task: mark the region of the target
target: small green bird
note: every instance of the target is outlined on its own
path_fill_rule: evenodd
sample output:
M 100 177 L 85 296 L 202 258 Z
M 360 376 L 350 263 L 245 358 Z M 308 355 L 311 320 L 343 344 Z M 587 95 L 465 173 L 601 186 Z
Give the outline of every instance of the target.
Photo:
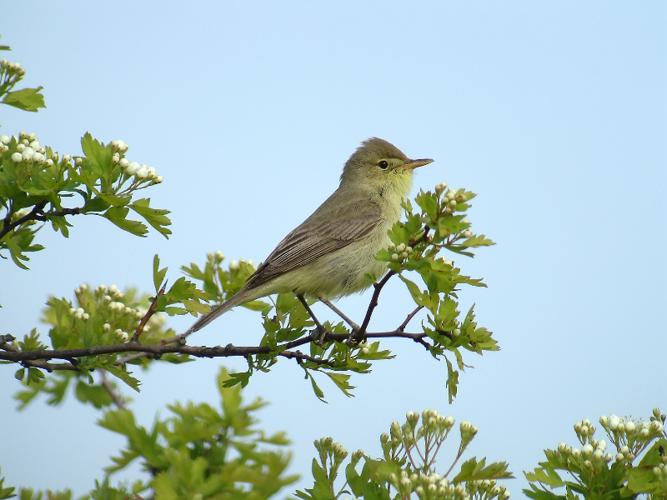
M 233 307 L 270 294 L 286 292 L 330 299 L 346 295 L 369 287 L 368 274 L 378 276 L 386 270 L 386 264 L 375 259 L 377 252 L 389 245 L 388 229 L 399 220 L 402 200 L 410 191 L 413 169 L 432 163 L 431 159 L 410 159 L 396 147 L 383 139 L 371 138 L 362 143 L 345 164 L 338 189 L 310 216 L 283 239 L 260 266 L 238 293 L 200 318 L 186 333 L 196 332 Z

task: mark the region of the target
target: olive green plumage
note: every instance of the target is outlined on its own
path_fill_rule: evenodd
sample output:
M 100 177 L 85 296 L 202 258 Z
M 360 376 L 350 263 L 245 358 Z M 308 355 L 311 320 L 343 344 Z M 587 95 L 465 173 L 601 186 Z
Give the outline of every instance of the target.
M 361 290 L 369 285 L 366 275 L 379 276 L 386 268 L 386 264 L 375 259 L 377 252 L 389 245 L 388 230 L 400 217 L 401 201 L 409 193 L 413 169 L 431 163 L 430 159 L 410 160 L 397 148 L 383 139 L 371 138 L 364 142 L 352 155 L 345 164 L 338 189 L 301 224 L 285 237 L 258 268 L 241 290 L 227 301 L 215 307 L 192 326 L 187 333 L 197 331 L 231 308 L 254 299 L 275 293 L 288 292 L 319 297 L 334 298 Z

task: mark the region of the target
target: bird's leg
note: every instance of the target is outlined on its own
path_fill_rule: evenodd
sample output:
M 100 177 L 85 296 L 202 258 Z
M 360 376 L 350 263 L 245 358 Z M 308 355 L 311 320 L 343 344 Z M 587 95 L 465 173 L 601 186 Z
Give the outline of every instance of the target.
M 318 296 L 319 301 L 326 305 L 328 307 L 349 325 L 353 330 L 357 330 L 360 328 L 358 324 L 351 319 L 332 303 L 327 299 L 322 296 Z
M 304 307 L 317 327 L 315 331 L 318 334 L 312 339 L 321 345 L 324 341 L 326 336 L 326 332 L 324 328 L 317 318 L 302 294 L 295 293 L 296 297 L 301 303 Z

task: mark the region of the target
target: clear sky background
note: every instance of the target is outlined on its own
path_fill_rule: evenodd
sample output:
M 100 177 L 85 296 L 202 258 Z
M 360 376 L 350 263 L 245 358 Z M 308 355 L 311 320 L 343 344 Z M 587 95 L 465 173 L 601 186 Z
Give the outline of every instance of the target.
M 230 258 L 263 259 L 281 237 L 306 216 L 336 187 L 343 162 L 362 140 L 371 136 L 385 137 L 413 157 L 433 157 L 436 162 L 418 171 L 413 192 L 443 182 L 478 192 L 470 217 L 476 230 L 490 235 L 498 244 L 459 264 L 473 275 L 484 276 L 490 288 L 463 293 L 464 304 L 476 303 L 479 321 L 493 330 L 503 350 L 480 358 L 466 357 L 475 367 L 462 374 L 460 394 L 452 406 L 447 403 L 444 364 L 432 360 L 415 343 L 393 342 L 397 359 L 377 364 L 370 376 L 353 376 L 356 397 L 349 399 L 325 382 L 329 405 L 318 402 L 295 363 L 284 361 L 270 374 L 254 376 L 245 394 L 264 397 L 272 404 L 261 413 L 261 425 L 270 430 L 286 430 L 293 441 L 293 471 L 309 476 L 313 440 L 328 434 L 351 450 L 379 451 L 378 436 L 407 411 L 429 408 L 473 422 L 481 429 L 470 452 L 494 460 L 506 459 L 518 479 L 507 483 L 516 494 L 525 483 L 521 473 L 541 460 L 543 448 L 574 441 L 573 422 L 608 414 L 647 416 L 654 405 L 666 409 L 665 250 L 667 139 L 667 9 L 661 1 L 355 2 L 35 2 L 3 2 L 0 32 L 13 51 L 8 57 L 27 68 L 27 85 L 44 85 L 48 108 L 34 115 L 5 108 L 0 111 L 1 134 L 29 130 L 63 153 L 80 153 L 79 138 L 87 130 L 103 140 L 124 139 L 130 146 L 128 158 L 153 165 L 166 180 L 151 193 L 155 205 L 173 210 L 173 238 L 132 238 L 99 218 L 78 218 L 69 240 L 44 232 L 39 236 L 48 249 L 34 256 L 29 273 L 0 261 L 0 329 L 22 335 L 39 324 L 40 310 L 50 294 L 70 297 L 79 283 L 132 285 L 151 290 L 151 257 L 158 252 L 176 279 L 179 265 L 203 260 L 207 252 L 221 250 Z M 87 491 L 124 441 L 94 425 L 97 412 L 74 402 L 53 409 L 40 400 L 21 413 L 15 413 L 13 367 L 1 367 L 0 402 L 0 465 L 10 484 Z M 132 406 L 146 425 L 171 401 L 188 399 L 218 403 L 213 378 L 220 365 L 243 366 L 218 359 L 155 369 L 143 376 L 143 389 Z M 253 343 L 262 332 L 252 313 L 236 309 L 193 339 L 200 344 Z M 386 289 L 375 327 L 395 326 L 408 310 L 407 293 L 398 282 Z M 341 299 L 340 306 L 359 318 L 369 296 Z M 173 321 L 179 330 L 190 321 Z

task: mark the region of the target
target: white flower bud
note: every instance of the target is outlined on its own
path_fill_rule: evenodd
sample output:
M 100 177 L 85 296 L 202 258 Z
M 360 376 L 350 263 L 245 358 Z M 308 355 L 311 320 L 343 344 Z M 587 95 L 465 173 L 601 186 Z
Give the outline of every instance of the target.
M 466 230 L 462 233 L 465 238 L 470 238 L 472 235 L 473 234 L 472 231 L 468 230 Z
M 17 151 L 22 152 L 24 151 L 27 146 L 25 144 L 21 143 L 17 145 Z
M 83 313 L 82 318 L 82 319 L 87 320 L 90 318 L 89 314 L 87 313 Z
M 405 244 L 401 243 L 396 247 L 397 252 L 399 252 L 399 253 L 404 251 L 406 247 Z
M 22 156 L 24 161 L 29 161 L 33 159 L 33 155 L 35 154 L 33 149 L 29 147 L 25 147 L 22 152 Z
M 399 259 L 399 255 L 397 253 L 393 253 L 391 256 L 391 260 L 394 261 L 398 261 Z
M 63 161 L 68 162 L 70 162 L 72 158 L 70 155 L 67 154 L 63 156 Z
M 136 171 L 136 176 L 141 179 L 147 178 L 149 174 L 148 173 L 148 167 L 145 165 L 141 165 L 137 172 Z
M 635 431 L 636 427 L 635 423 L 632 421 L 630 421 L 625 424 L 625 428 L 627 432 L 631 433 Z
M 127 173 L 131 175 L 133 175 L 137 173 L 140 169 L 140 167 L 139 163 L 132 161 L 134 162 L 130 162 L 126 169 Z
M 1 135 L 0 138 L 0 143 L 4 144 L 8 144 L 10 141 L 11 140 L 9 136 L 5 135 Z
M 41 162 L 46 158 L 41 153 L 37 152 L 34 152 L 32 156 L 32 160 L 36 162 Z M 24 153 L 25 155 L 25 152 Z
M 104 323 L 103 326 L 103 331 L 106 332 L 110 331 L 111 327 L 112 326 L 108 323 Z
M 120 167 L 126 169 L 129 165 L 129 161 L 125 158 L 121 158 L 119 162 Z
M 586 455 L 590 455 L 593 451 L 593 447 L 589 444 L 587 444 L 582 447 L 582 453 Z
M 39 150 L 41 146 L 39 142 L 40 141 L 34 140 L 28 145 L 34 150 L 37 151 Z
M 161 183 L 163 182 L 163 178 L 162 176 L 159 176 L 155 177 L 155 182 L 157 183 Z
M 47 158 L 45 162 L 48 166 L 53 166 L 54 164 L 53 160 L 51 158 Z
M 21 153 L 19 152 L 14 152 L 11 156 L 11 160 L 18 163 L 19 161 L 20 163 L 23 159 L 23 157 Z
M 238 270 L 240 265 L 238 261 L 236 260 L 232 260 L 230 264 L 230 269 L 233 270 Z
M 609 418 L 609 428 L 613 430 L 616 430 L 618 426 L 621 422 L 621 419 L 617 416 L 612 414 Z

